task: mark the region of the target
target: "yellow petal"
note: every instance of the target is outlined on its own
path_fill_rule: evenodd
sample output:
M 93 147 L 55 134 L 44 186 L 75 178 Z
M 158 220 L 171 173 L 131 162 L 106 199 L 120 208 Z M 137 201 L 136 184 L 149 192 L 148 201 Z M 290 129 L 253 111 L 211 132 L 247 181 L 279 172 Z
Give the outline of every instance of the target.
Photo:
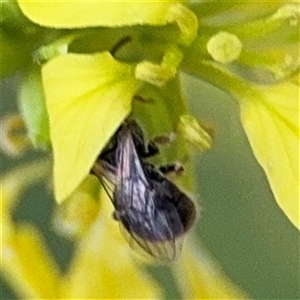
M 220 267 L 216 265 L 204 250 L 202 246 L 195 244 L 187 243 L 183 249 L 181 258 L 174 266 L 174 273 L 178 283 L 179 288 L 180 288 L 184 299 L 247 299 L 238 288 L 234 286 L 221 270 Z
M 131 250 L 120 233 L 118 222 L 114 221 L 112 217 L 113 208 L 106 194 L 102 191 L 101 200 L 101 212 L 97 220 L 80 244 L 73 263 L 65 283 L 65 293 L 64 298 L 71 299 L 88 299 L 92 298 L 97 299 L 157 299 L 161 298 L 160 290 L 155 282 L 139 269 L 131 257 Z
M 137 81 L 134 77 L 134 71 L 133 66 L 118 62 L 107 52 L 93 55 L 71 54 L 60 56 L 52 60 L 43 67 L 42 73 L 50 124 L 50 134 L 54 155 L 54 179 L 56 200 L 61 201 L 71 194 L 88 173 L 96 158 L 113 133 L 131 110 L 131 100 L 137 88 Z
M 59 288 L 60 280 L 58 270 L 55 264 L 47 252 L 44 246 L 44 242 L 36 229 L 30 226 L 26 226 L 22 225 L 15 230 L 10 232 L 11 234 L 2 239 L 1 264 L 1 270 L 5 278 L 15 291 L 20 295 L 22 299 L 28 298 L 37 299 L 50 299 L 59 298 Z M 3 226 L 10 226 L 6 222 Z
M 114 2 L 100 0 L 96 1 L 55 1 L 41 0 L 29 1 L 19 0 L 18 3 L 23 13 L 34 22 L 44 26 L 63 28 L 74 28 L 98 26 L 104 26 L 115 27 L 119 26 L 140 24 L 163 25 L 167 23 L 169 7 L 173 4 L 183 1 L 151 1 L 147 2 L 143 1 L 112 1 Z
M 98 197 L 100 185 L 98 179 L 94 176 L 89 175 L 71 195 L 62 204 L 57 206 L 53 220 L 53 224 L 55 229 L 59 234 L 67 237 L 68 238 L 78 238 L 84 234 L 90 227 L 94 222 L 97 217 L 99 212 L 99 208 L 100 204 L 98 200 Z
M 299 88 L 291 83 L 287 82 L 271 87 L 261 87 L 253 88 L 240 99 L 241 117 L 242 124 L 245 130 L 256 158 L 264 170 L 268 178 L 272 190 L 278 204 L 290 220 L 296 227 L 300 228 L 299 211 L 299 111 Z

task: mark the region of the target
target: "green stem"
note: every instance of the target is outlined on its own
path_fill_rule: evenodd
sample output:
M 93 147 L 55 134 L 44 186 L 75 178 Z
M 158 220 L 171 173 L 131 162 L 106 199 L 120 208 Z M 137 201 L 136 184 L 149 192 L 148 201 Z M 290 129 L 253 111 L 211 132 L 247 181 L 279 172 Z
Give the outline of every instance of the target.
M 249 89 L 247 82 L 236 74 L 230 71 L 226 66 L 227 65 L 222 65 L 213 61 L 208 58 L 204 57 L 201 51 L 201 45 L 199 45 L 200 40 L 197 39 L 190 48 L 184 49 L 184 59 L 181 65 L 181 70 L 189 74 L 197 76 L 203 80 L 208 82 L 224 91 L 232 96 L 243 95 L 245 91 Z

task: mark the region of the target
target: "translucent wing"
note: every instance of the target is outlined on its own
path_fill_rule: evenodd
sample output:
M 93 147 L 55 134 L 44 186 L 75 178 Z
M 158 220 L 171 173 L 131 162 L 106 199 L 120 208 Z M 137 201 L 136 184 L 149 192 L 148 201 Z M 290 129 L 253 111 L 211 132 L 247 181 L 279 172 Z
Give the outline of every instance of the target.
M 169 261 L 174 259 L 180 251 L 181 246 L 177 238 L 184 234 L 184 228 L 176 207 L 172 200 L 175 195 L 170 194 L 169 187 L 170 183 L 164 178 L 160 176 L 153 176 L 154 170 L 151 165 L 141 160 L 136 150 L 130 130 L 124 130 L 117 150 L 118 164 L 117 163 L 116 177 L 117 181 L 115 187 L 113 199 L 116 211 L 116 216 L 119 221 L 128 234 L 125 234 L 131 245 L 137 245 L 152 256 L 161 261 Z
M 113 192 L 114 188 L 113 186 L 115 182 L 115 174 L 116 172 L 114 167 L 106 162 L 102 160 L 97 160 L 94 164 L 92 169 L 91 170 L 91 174 L 93 174 L 97 177 L 111 201 L 113 202 Z
M 122 222 L 119 222 L 121 231 L 123 235 L 127 241 L 130 247 L 136 252 L 142 256 L 146 258 L 150 258 L 160 263 L 167 263 L 175 260 L 178 256 L 180 254 L 183 242 L 183 239 L 180 237 L 165 241 L 155 241 L 157 242 L 147 240 L 139 236 L 132 231 L 128 231 L 124 226 Z

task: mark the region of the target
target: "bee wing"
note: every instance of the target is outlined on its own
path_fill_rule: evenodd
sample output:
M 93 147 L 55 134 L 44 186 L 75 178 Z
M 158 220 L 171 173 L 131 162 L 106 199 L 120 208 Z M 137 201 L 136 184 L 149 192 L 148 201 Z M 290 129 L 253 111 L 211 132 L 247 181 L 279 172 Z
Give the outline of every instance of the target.
M 144 191 L 149 185 L 142 166 L 142 163 L 138 155 L 133 141 L 132 136 L 130 131 L 126 131 L 122 136 L 117 151 L 117 155 L 118 161 L 116 171 L 116 181 L 115 185 L 116 189 L 116 196 L 114 200 L 117 204 L 119 203 L 121 207 L 126 207 L 130 206 L 138 207 L 145 206 L 145 201 L 143 195 Z
M 123 234 L 128 241 L 131 247 L 135 249 L 139 248 L 143 250 L 158 261 L 165 262 L 174 260 L 180 251 L 181 245 L 179 236 L 184 230 L 176 208 L 171 201 L 169 202 L 170 195 L 165 185 L 166 181 L 155 180 L 156 178 L 148 177 L 147 168 L 151 166 L 140 159 L 137 152 L 129 131 L 128 134 L 123 134 L 118 151 L 117 178 L 118 182 L 116 183 L 113 197 L 116 210 Z M 157 207 L 157 203 L 162 203 L 164 207 Z
M 103 187 L 108 196 L 113 203 L 113 187 L 115 180 L 115 171 L 114 167 L 104 161 L 96 161 L 91 171 L 91 173 L 95 175 L 98 179 L 100 183 Z
M 159 241 L 153 241 L 145 239 L 135 233 L 133 230 L 125 228 L 121 221 L 120 224 L 120 229 L 123 235 L 127 241 L 130 247 L 142 256 L 149 257 L 160 263 L 167 263 L 175 260 L 178 256 L 181 251 L 183 239 L 181 237 L 177 238 L 172 238 L 171 240 Z

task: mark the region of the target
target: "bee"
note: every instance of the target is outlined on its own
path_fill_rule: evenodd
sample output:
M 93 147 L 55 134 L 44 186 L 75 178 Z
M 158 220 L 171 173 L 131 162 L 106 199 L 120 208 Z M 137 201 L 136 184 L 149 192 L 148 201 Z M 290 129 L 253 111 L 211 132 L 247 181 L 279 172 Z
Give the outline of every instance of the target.
M 96 175 L 103 184 L 103 177 L 113 184 L 114 188 L 110 197 L 114 206 L 114 217 L 120 224 L 122 230 L 132 247 L 137 245 L 157 261 L 168 262 L 175 260 L 180 252 L 184 235 L 192 226 L 196 217 L 196 210 L 195 205 L 191 199 L 163 174 L 178 169 L 176 165 L 161 166 L 157 167 L 145 159 L 160 152 L 154 141 L 146 144 L 142 129 L 136 121 L 127 119 L 120 127 L 109 143 L 105 150 L 99 156 L 92 169 L 92 174 Z

